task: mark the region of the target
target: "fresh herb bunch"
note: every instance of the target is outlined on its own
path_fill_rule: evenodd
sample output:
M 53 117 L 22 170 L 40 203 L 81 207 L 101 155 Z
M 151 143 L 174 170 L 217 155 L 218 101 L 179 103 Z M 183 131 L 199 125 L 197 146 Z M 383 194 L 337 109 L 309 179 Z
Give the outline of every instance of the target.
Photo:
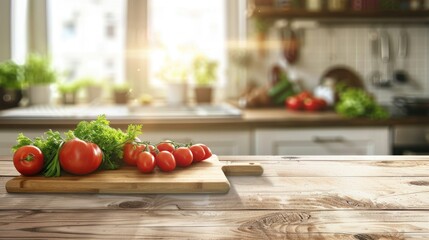
M 67 134 L 69 138 L 74 136 L 84 141 L 95 143 L 99 146 L 103 153 L 103 159 L 101 167 L 103 169 L 117 169 L 122 163 L 123 150 L 123 146 L 126 142 L 134 140 L 141 133 L 141 125 L 129 125 L 126 133 L 119 129 L 115 129 L 109 126 L 109 122 L 103 114 L 95 120 L 90 122 L 84 121 L 80 122 L 72 133 Z
M 338 86 L 339 97 L 339 101 L 335 107 L 336 112 L 346 117 L 368 117 L 374 119 L 385 119 L 389 117 L 388 112 L 377 103 L 372 96 L 371 96 L 365 91 L 361 89 L 357 88 L 349 88 L 342 86 Z
M 18 136 L 17 140 L 17 144 L 11 149 L 15 152 L 19 148 L 23 146 L 29 145 L 33 145 L 39 148 L 42 152 L 44 156 L 44 173 L 43 171 L 44 176 L 51 177 L 56 176 L 60 176 L 61 172 L 60 171 L 60 167 L 58 159 L 58 153 L 61 146 L 64 141 L 59 132 L 50 130 L 45 132 L 43 136 L 37 137 L 33 140 L 25 136 L 21 132 Z
M 44 156 L 44 169 L 43 174 L 47 177 L 61 176 L 61 169 L 58 157 L 60 149 L 63 143 L 76 137 L 84 141 L 97 144 L 103 152 L 103 160 L 100 168 L 105 169 L 116 169 L 122 164 L 123 146 L 126 142 L 133 141 L 141 132 L 142 125 L 129 125 L 127 131 L 124 132 L 119 129 L 115 129 L 109 126 L 109 122 L 103 114 L 95 120 L 90 122 L 83 121 L 78 124 L 75 130 L 71 130 L 65 133 L 65 140 L 59 132 L 50 130 L 45 132 L 43 136 L 34 138 L 33 140 L 20 133 L 17 138 L 17 145 L 13 146 L 12 151 L 14 152 L 20 147 L 28 145 L 33 145 L 40 148 Z

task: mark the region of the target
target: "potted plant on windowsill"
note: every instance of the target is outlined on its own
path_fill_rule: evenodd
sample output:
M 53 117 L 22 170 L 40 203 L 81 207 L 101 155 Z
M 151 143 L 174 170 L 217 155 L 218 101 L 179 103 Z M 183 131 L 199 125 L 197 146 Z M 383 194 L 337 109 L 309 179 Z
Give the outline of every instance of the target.
M 88 81 L 86 86 L 87 96 L 87 102 L 92 103 L 96 102 L 100 102 L 102 101 L 103 91 L 103 86 L 101 81 L 98 81 L 94 79 L 90 81 Z
M 22 67 L 12 61 L 7 61 L 0 63 L 0 109 L 6 109 L 10 108 L 17 107 L 22 98 L 22 83 L 23 78 L 22 73 Z
M 100 102 L 102 97 L 103 91 L 103 85 L 101 80 L 98 80 L 92 77 L 84 77 L 77 80 L 81 85 L 81 87 L 85 89 L 86 95 L 86 100 L 89 104 L 90 103 Z
M 187 101 L 188 95 L 188 83 L 189 69 L 188 65 L 184 64 L 183 61 L 178 61 L 166 60 L 165 64 L 162 69 L 158 73 L 158 78 L 162 80 L 166 83 L 166 101 L 168 105 L 185 105 Z
M 77 81 L 76 82 L 64 83 L 59 84 L 58 86 L 58 90 L 62 97 L 62 103 L 65 104 L 76 104 L 77 102 L 77 96 L 78 92 L 82 86 L 81 83 L 82 82 Z
M 217 71 L 218 63 L 215 61 L 210 59 L 203 55 L 199 55 L 194 58 L 193 64 L 193 69 L 192 73 L 196 84 L 195 89 L 195 99 L 197 103 L 211 103 L 213 98 L 213 94 L 214 84 L 217 79 Z
M 113 94 L 114 102 L 117 104 L 127 104 L 128 102 L 131 91 L 131 90 L 130 86 L 126 83 L 120 83 L 122 84 L 118 84 L 114 85 L 113 90 Z
M 30 105 L 45 105 L 50 103 L 51 99 L 51 91 L 50 86 L 57 81 L 57 73 L 52 69 L 50 59 L 45 56 L 36 54 L 32 54 L 28 56 L 26 61 L 23 67 L 24 71 L 24 82 L 28 87 L 29 101 Z

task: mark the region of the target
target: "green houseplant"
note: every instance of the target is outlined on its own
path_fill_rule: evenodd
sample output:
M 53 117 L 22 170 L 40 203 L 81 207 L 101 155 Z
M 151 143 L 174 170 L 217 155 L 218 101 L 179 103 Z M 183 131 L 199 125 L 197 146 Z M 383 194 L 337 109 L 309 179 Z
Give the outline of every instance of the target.
M 195 98 L 197 103 L 208 103 L 212 102 L 214 85 L 217 79 L 217 71 L 218 63 L 214 60 L 212 60 L 203 55 L 199 55 L 194 58 L 193 63 L 193 76 L 196 84 L 195 89 Z
M 131 93 L 131 89 L 128 83 L 121 83 L 119 84 L 115 84 L 113 87 L 113 92 L 114 102 L 117 104 L 125 104 L 128 102 L 130 93 Z
M 52 69 L 50 60 L 47 56 L 36 54 L 30 54 L 27 58 L 25 63 L 23 67 L 24 71 L 24 83 L 28 86 L 29 96 L 29 101 L 31 105 L 37 105 L 50 104 L 51 94 L 50 86 L 57 81 L 57 73 Z
M 166 100 L 168 105 L 185 105 L 187 100 L 188 86 L 189 68 L 189 64 L 187 64 L 182 61 L 167 59 L 164 63 L 163 67 L 160 70 L 157 75 L 158 78 L 166 83 Z
M 78 91 L 83 87 L 82 82 L 78 81 L 73 81 L 75 82 L 63 83 L 58 84 L 58 90 L 59 92 L 62 96 L 62 103 L 65 104 L 75 104 L 77 101 L 77 97 Z
M 103 82 L 93 77 L 83 77 L 77 80 L 77 82 L 79 82 L 81 87 L 85 90 L 86 94 L 86 98 L 87 102 L 92 103 L 97 102 L 95 101 L 100 101 L 102 96 L 103 90 Z
M 14 107 L 18 107 L 20 101 L 22 98 L 23 77 L 22 72 L 22 67 L 10 60 L 0 63 L 0 109 L 5 109 Z

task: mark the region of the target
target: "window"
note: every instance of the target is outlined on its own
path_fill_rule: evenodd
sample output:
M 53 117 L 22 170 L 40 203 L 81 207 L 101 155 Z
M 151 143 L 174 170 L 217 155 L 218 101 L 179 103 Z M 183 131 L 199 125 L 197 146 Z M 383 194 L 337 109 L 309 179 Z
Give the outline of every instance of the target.
M 197 54 L 202 54 L 209 58 L 218 61 L 218 77 L 221 84 L 225 82 L 225 76 L 219 74 L 224 72 L 226 57 L 226 20 L 225 1 L 215 0 L 208 1 L 194 0 L 149 0 L 148 5 L 148 43 L 150 51 L 148 66 L 148 73 L 151 85 L 160 85 L 161 80 L 158 76 L 159 71 L 163 68 L 163 65 L 170 61 L 175 63 L 176 65 L 180 63 L 187 66 Z
M 66 80 L 72 80 L 84 77 L 91 77 L 108 81 L 111 83 L 119 83 L 125 81 L 124 55 L 126 1 L 108 0 L 64 0 L 60 1 L 50 0 L 48 3 L 48 31 L 49 41 L 48 48 L 52 56 L 54 66 L 61 72 L 65 73 Z
M 12 26 L 12 30 L 11 34 L 12 42 L 11 50 L 12 56 L 12 60 L 20 64 L 24 63 L 26 58 L 27 48 L 26 42 L 27 36 L 27 31 L 26 26 L 27 28 L 26 20 L 27 18 L 25 9 L 29 6 L 27 0 L 16 0 L 11 2 L 12 4 L 12 20 L 11 22 Z
M 51 56 L 54 67 L 69 81 L 85 77 L 91 77 L 107 81 L 111 84 L 130 81 L 131 85 L 136 88 L 136 92 L 156 92 L 150 89 L 157 89 L 163 86 L 158 74 L 168 58 L 189 65 L 195 55 L 202 54 L 218 62 L 218 79 L 221 86 L 226 84 L 228 39 L 237 35 L 242 35 L 243 21 L 237 18 L 243 19 L 245 0 L 228 1 L 224 0 L 211 0 L 207 1 L 195 0 L 130 0 L 126 1 L 110 0 L 50 0 L 42 1 L 14 0 L 16 19 L 13 23 L 13 29 L 21 29 L 14 31 L 17 41 L 12 52 L 14 57 L 22 62 L 26 53 L 35 50 L 42 53 L 47 51 Z M 32 31 L 27 33 L 27 24 L 30 24 Z M 25 16 L 29 18 L 29 22 L 25 21 Z M 145 44 L 138 44 L 140 40 Z M 140 7 L 133 8 L 134 4 Z

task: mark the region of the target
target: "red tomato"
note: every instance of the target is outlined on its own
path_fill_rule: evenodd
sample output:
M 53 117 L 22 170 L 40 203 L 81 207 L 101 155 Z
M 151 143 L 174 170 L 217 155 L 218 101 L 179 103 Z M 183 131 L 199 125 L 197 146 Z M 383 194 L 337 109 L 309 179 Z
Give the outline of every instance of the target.
M 200 146 L 204 149 L 205 155 L 203 159 L 204 160 L 205 160 L 211 157 L 212 155 L 212 153 L 209 147 L 204 144 L 196 144 L 196 145 Z
M 123 149 L 123 161 L 129 165 L 135 166 L 136 164 L 137 158 L 139 153 L 141 153 L 146 147 L 146 145 L 140 145 L 132 143 L 125 143 Z
M 320 105 L 322 110 L 326 109 L 328 105 L 325 99 L 321 98 L 316 98 L 318 101 L 319 105 Z
M 176 168 L 176 161 L 172 153 L 171 153 L 167 151 L 162 151 L 158 153 L 156 157 L 156 163 L 159 168 L 163 171 L 167 172 L 172 171 Z
M 82 175 L 91 173 L 98 169 L 102 161 L 103 154 L 100 148 L 96 144 L 83 141 L 77 138 L 71 140 L 64 143 L 59 152 L 59 159 L 62 169 L 70 173 L 78 175 Z
M 162 151 L 167 151 L 171 153 L 173 153 L 173 152 L 175 149 L 174 145 L 169 141 L 167 140 L 163 142 L 162 142 L 157 145 L 157 149 L 161 152 Z
M 205 156 L 205 152 L 203 148 L 204 147 L 202 147 L 198 145 L 192 145 L 192 146 L 188 148 L 190 149 L 193 155 L 193 162 L 199 162 L 203 160 Z
M 316 111 L 323 110 L 326 106 L 326 102 L 324 99 L 318 98 L 309 98 L 304 101 L 304 106 L 306 110 L 311 111 Z
M 176 164 L 181 167 L 185 167 L 191 165 L 193 161 L 193 156 L 192 152 L 189 148 L 185 147 L 180 147 L 176 149 L 175 149 L 173 153 L 173 155 L 176 161 Z
M 144 173 L 148 173 L 153 172 L 154 169 L 156 165 L 155 158 L 151 153 L 146 151 L 147 152 L 142 152 L 138 154 L 137 160 L 136 163 L 137 167 L 140 171 Z
M 44 157 L 41 151 L 38 147 L 30 145 L 26 145 L 28 146 L 23 146 L 18 149 L 17 150 L 14 154 L 13 157 L 13 162 L 15 167 L 17 171 L 23 175 L 28 176 L 37 174 L 42 170 L 44 162 Z
M 303 91 L 301 92 L 296 95 L 295 96 L 299 99 L 303 101 L 308 98 L 312 98 L 313 96 L 311 92 L 307 91 Z
M 303 101 L 299 98 L 295 96 L 291 96 L 286 99 L 286 106 L 288 109 L 295 110 L 301 110 L 303 107 Z

